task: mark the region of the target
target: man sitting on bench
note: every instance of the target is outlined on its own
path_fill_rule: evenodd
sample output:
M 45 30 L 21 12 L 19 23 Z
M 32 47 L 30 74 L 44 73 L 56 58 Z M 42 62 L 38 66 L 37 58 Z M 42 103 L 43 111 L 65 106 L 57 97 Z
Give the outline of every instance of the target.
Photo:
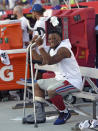
M 73 92 L 77 92 L 81 90 L 82 88 L 82 79 L 78 64 L 77 63 L 75 58 L 71 49 L 71 45 L 69 39 L 68 39 L 61 41 L 61 34 L 57 31 L 51 31 L 48 36 L 48 43 L 50 44 L 50 48 L 51 48 L 49 53 L 46 52 L 43 47 L 43 41 L 40 37 L 36 42 L 36 44 L 40 52 L 40 59 L 44 65 L 45 64 L 51 65 L 55 64 L 57 71 L 53 73 L 55 73 L 55 78 L 37 80 L 37 83 L 35 83 L 35 98 L 36 102 L 35 105 L 37 110 L 36 114 L 38 123 L 44 123 L 46 120 L 44 105 L 43 101 L 45 97 L 45 91 L 47 91 L 50 98 L 51 98 L 58 94 L 64 96 L 68 94 Z M 54 125 L 58 125 L 66 123 L 66 122 L 71 116 L 71 115 L 68 109 L 66 109 L 62 111 L 61 110 L 59 116 L 55 122 L 54 121 Z M 29 123 L 29 121 L 31 118 L 30 119 L 28 115 L 27 120 L 25 117 L 23 120 L 24 123 Z M 33 121 L 32 119 L 32 123 L 34 123 L 34 118 L 32 115 Z M 59 100 L 58 101 L 59 103 Z

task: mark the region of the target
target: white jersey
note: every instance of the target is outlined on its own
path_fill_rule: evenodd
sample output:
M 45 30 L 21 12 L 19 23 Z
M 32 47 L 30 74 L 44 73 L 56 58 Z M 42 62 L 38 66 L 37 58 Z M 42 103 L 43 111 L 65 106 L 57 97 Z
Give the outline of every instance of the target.
M 37 20 L 34 26 L 34 30 L 38 29 L 36 28 L 39 27 L 40 27 L 44 29 L 45 31 L 45 21 L 49 18 L 47 17 L 40 17 L 39 20 Z M 43 45 L 45 50 L 48 52 L 49 48 L 50 47 L 46 45 L 46 36 L 43 41 Z M 33 38 L 35 35 L 39 35 L 38 32 L 38 31 L 34 31 L 33 34 Z M 41 31 L 41 35 L 43 36 L 43 31 Z M 36 49 L 39 54 L 39 51 L 36 47 Z
M 29 33 L 27 32 L 28 22 L 28 18 L 27 20 L 24 16 L 18 19 L 21 21 L 21 27 L 23 31 L 23 48 L 25 48 L 24 42 L 29 42 Z
M 59 48 L 63 47 L 68 48 L 71 53 L 71 57 L 69 58 L 64 58 L 63 60 L 56 64 L 57 71 L 55 72 L 54 72 L 56 76 L 54 77 L 58 80 L 66 80 L 70 83 L 75 87 L 81 90 L 82 88 L 82 79 L 79 67 L 72 51 L 71 50 L 71 45 L 69 39 L 65 39 L 67 40 L 63 40 L 61 43 L 55 50 L 53 49 L 50 50 L 50 55 L 52 56 L 56 54 L 59 49 Z

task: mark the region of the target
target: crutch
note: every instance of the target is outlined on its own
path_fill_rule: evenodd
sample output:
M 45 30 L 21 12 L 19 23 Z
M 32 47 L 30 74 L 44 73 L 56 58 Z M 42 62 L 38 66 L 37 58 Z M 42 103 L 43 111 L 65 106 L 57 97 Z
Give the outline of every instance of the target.
M 27 77 L 28 69 L 29 55 L 29 51 L 32 44 L 32 48 L 33 46 L 34 48 L 35 44 L 34 42 L 33 45 L 31 41 L 26 50 L 26 61 L 25 74 L 25 80 L 24 93 L 24 100 L 23 113 L 25 118 L 25 108 L 26 98 L 27 84 Z M 39 37 L 38 36 L 38 38 L 39 38 Z
M 34 127 L 38 127 L 36 117 L 36 112 L 35 101 L 36 103 L 35 99 L 34 86 L 34 76 L 33 69 L 32 56 L 32 49 L 35 45 L 35 43 L 31 45 L 30 48 L 30 61 L 31 71 L 32 85 L 32 91 L 33 97 L 33 101 L 34 115 L 34 122 L 35 120 L 34 124 L 35 123 Z M 42 38 L 43 40 L 45 36 L 45 35 L 45 32 Z M 41 29 L 40 27 L 39 31 Z
M 31 65 L 32 86 L 34 87 L 34 81 L 33 81 L 34 79 L 33 79 L 32 48 L 34 48 L 36 45 L 35 42 L 33 44 L 30 42 L 30 44 L 28 46 L 26 50 L 25 86 L 24 86 L 24 107 L 23 107 L 23 113 L 25 118 L 25 102 L 26 102 L 27 72 L 28 72 L 28 58 L 29 58 L 29 50 L 31 46 L 31 55 L 30 55 L 31 57 L 30 57 L 31 59 L 30 59 L 30 65 Z M 45 34 L 45 32 L 44 29 L 40 27 L 38 27 L 36 31 L 38 31 L 39 34 L 40 34 L 37 39 L 38 39 L 40 36 L 41 35 L 41 31 L 43 31 L 44 33 Z M 36 117 L 35 117 L 35 121 L 36 121 Z M 45 35 L 44 35 L 45 36 Z M 44 38 L 44 37 L 43 37 Z M 35 109 L 35 108 L 34 109 Z M 34 112 L 35 112 L 35 111 Z M 35 115 L 34 115 L 35 116 Z M 36 123 L 36 122 L 35 123 Z
M 23 112 L 25 118 L 25 106 L 26 98 L 26 94 L 27 82 L 27 78 L 28 66 L 29 53 L 29 49 L 32 43 L 30 43 L 27 48 L 26 51 L 26 61 L 25 74 L 25 80 L 24 93 L 24 101 Z
M 30 45 L 31 47 L 32 43 L 31 41 L 26 49 L 26 61 L 25 74 L 25 79 L 24 92 L 24 101 L 23 112 L 25 118 L 25 107 L 26 97 L 26 93 L 27 81 L 27 77 L 28 67 L 29 53 Z M 33 27 L 32 29 L 29 23 L 29 21 L 27 21 L 28 27 L 30 30 L 34 31 Z
M 32 44 L 32 43 L 31 41 L 26 49 L 26 61 L 25 74 L 25 80 L 24 93 L 24 102 L 23 113 L 25 118 L 25 108 L 26 96 L 26 92 L 27 82 L 27 78 L 28 66 L 29 55 L 29 51 L 30 47 Z M 35 43 L 33 43 L 33 48 L 35 45 Z

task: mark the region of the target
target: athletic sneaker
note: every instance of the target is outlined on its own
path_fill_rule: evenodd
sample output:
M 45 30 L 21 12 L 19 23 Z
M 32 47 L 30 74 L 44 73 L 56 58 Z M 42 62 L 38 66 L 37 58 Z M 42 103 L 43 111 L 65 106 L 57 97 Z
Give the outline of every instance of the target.
M 79 127 L 81 130 L 88 128 L 95 129 L 93 128 L 98 128 L 98 120 L 93 119 L 91 120 L 85 120 L 84 122 L 80 122 Z
M 61 112 L 59 115 L 59 116 L 55 122 L 54 121 L 54 125 L 58 125 L 66 123 L 66 122 L 71 116 L 70 112 L 68 110 L 68 113 Z

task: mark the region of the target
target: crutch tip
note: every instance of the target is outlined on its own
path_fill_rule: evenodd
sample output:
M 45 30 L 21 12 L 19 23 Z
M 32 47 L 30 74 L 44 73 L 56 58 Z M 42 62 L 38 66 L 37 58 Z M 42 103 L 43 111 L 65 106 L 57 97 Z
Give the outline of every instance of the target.
M 27 122 L 25 116 L 22 120 L 22 124 L 26 124 Z
M 38 128 L 38 124 L 36 122 L 34 125 L 35 128 Z

